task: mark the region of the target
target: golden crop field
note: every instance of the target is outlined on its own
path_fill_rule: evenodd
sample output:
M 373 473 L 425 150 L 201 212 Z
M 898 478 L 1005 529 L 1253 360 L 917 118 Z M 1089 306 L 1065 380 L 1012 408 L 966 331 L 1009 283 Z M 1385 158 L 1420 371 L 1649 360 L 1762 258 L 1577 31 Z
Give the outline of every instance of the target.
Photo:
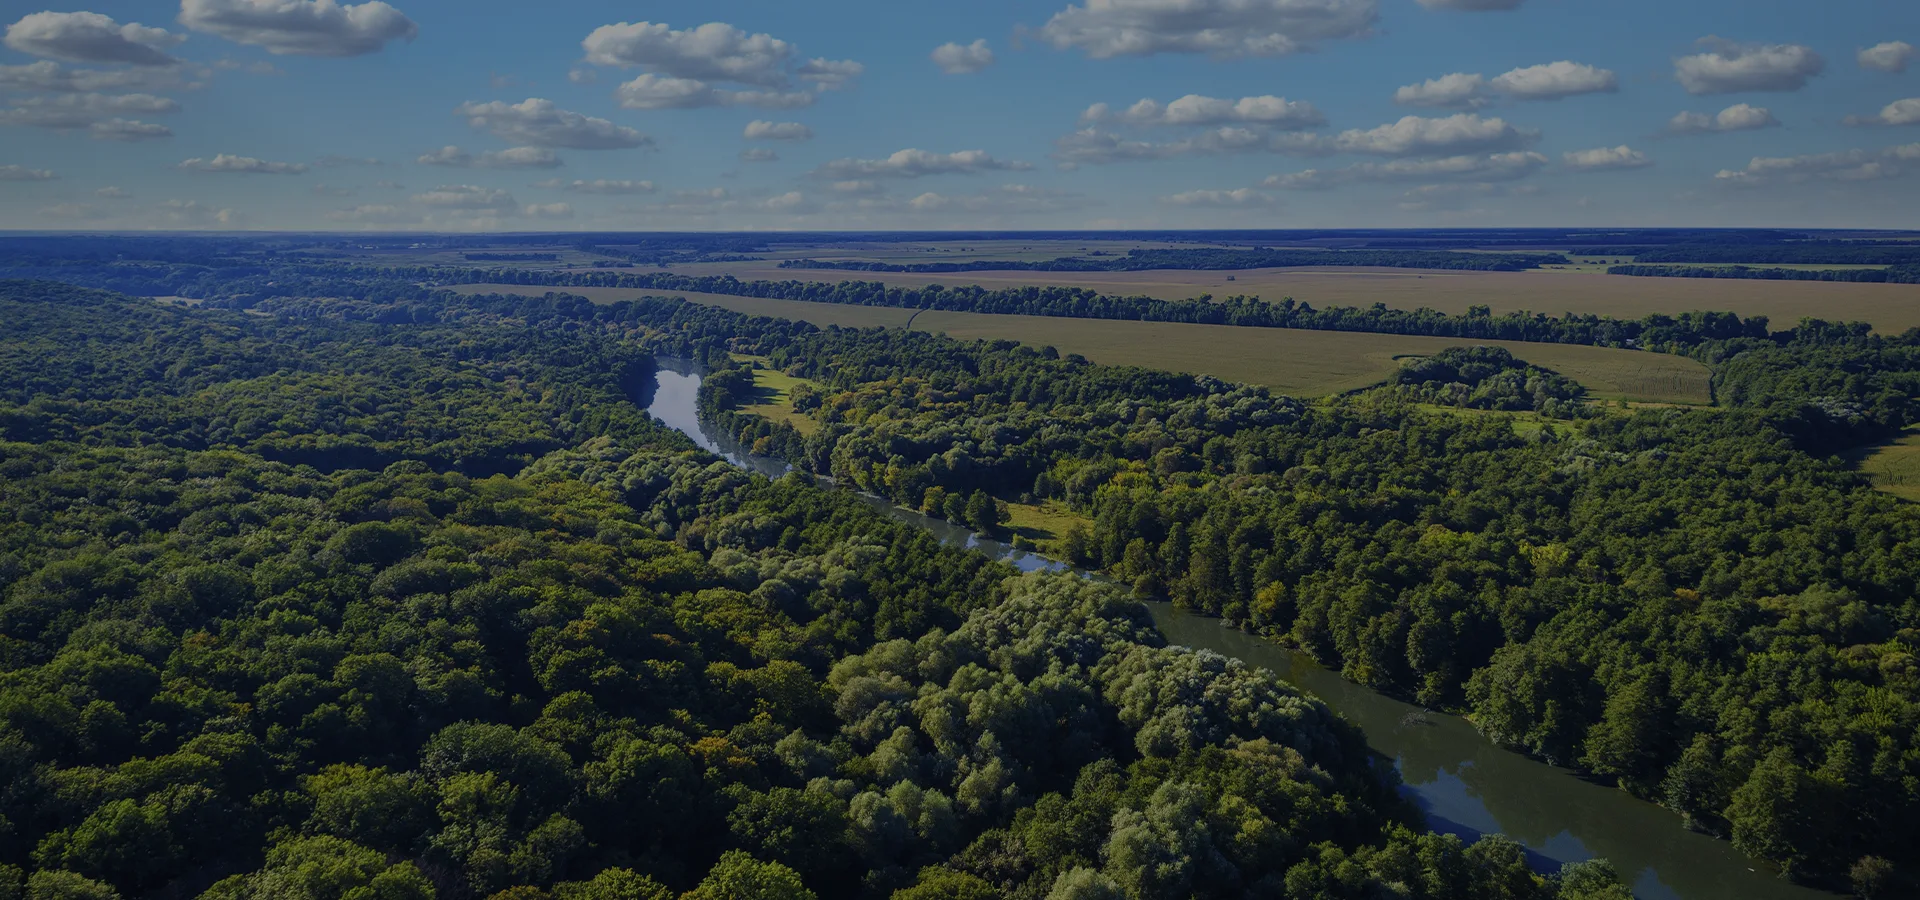
M 1870 477 L 1877 488 L 1909 501 L 1920 502 L 1920 431 L 1912 431 L 1899 440 L 1862 451 L 1857 459 L 1859 469 Z
M 1704 404 L 1710 402 L 1710 377 L 1704 366 L 1681 357 L 1576 345 L 1464 340 L 1362 333 L 962 313 L 856 306 L 721 295 L 614 288 L 574 288 L 569 291 L 603 304 L 645 296 L 674 296 L 747 314 L 802 320 L 823 327 L 903 327 L 910 321 L 917 330 L 943 332 L 960 339 L 1010 339 L 1080 354 L 1097 362 L 1212 375 L 1229 380 L 1262 385 L 1287 394 L 1312 398 L 1367 387 L 1393 374 L 1400 357 L 1430 355 L 1447 347 L 1478 342 L 1506 347 L 1516 356 L 1579 381 L 1597 398 L 1661 403 Z M 454 288 L 465 293 L 546 291 L 537 287 L 480 284 Z
M 1211 375 L 1228 380 L 1263 385 L 1285 394 L 1313 397 L 1367 387 L 1389 377 L 1400 364 L 1397 358 L 1430 355 L 1450 346 L 1485 344 L 1505 347 L 1520 358 L 1578 380 L 1597 398 L 1666 403 L 1703 404 L 1711 401 L 1709 370 L 1695 361 L 1676 356 L 1575 345 L 1463 340 L 1427 337 L 1226 326 L 975 314 L 927 311 L 914 320 L 914 328 L 964 339 L 1009 339 L 1083 355 L 1096 362 Z
M 1805 317 L 1870 322 L 1882 333 L 1898 333 L 1920 325 L 1920 285 L 1903 285 L 1612 276 L 1589 271 L 1469 272 L 1367 268 L 1258 269 L 1232 272 L 1169 270 L 1116 273 L 979 272 L 947 274 L 903 274 L 779 268 L 777 261 L 675 265 L 673 272 L 686 275 L 731 274 L 746 280 L 878 281 L 897 286 L 970 285 L 998 288 L 1032 285 L 1079 286 L 1110 294 L 1187 299 L 1206 293 L 1220 298 L 1243 293 L 1275 301 L 1287 297 L 1319 307 L 1384 305 L 1402 309 L 1430 308 L 1458 315 L 1474 305 L 1488 305 L 1496 312 L 1522 310 L 1557 315 L 1570 312 L 1634 319 L 1653 313 L 1674 314 L 1698 310 L 1769 316 L 1776 331 Z

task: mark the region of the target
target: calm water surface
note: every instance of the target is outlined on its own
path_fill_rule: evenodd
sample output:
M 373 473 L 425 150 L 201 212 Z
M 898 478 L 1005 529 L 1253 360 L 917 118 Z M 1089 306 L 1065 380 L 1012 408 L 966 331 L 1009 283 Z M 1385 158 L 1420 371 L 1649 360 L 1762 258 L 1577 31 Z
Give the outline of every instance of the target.
M 1676 815 L 1612 788 L 1584 781 L 1575 774 L 1496 747 L 1462 718 L 1423 711 L 1348 681 L 1303 656 L 1220 624 L 1218 620 L 1186 614 L 1165 603 L 1148 603 L 1155 622 L 1170 643 L 1217 652 L 1275 672 L 1279 677 L 1313 694 L 1364 730 L 1373 749 L 1396 762 L 1406 793 L 1423 809 L 1431 829 L 1471 837 L 1500 832 L 1528 846 L 1541 870 L 1594 857 L 1606 857 L 1644 900 L 1831 900 L 1835 895 L 1789 884 L 1722 841 L 1685 830 Z M 708 450 L 746 468 L 777 478 L 791 469 L 782 461 L 751 455 L 727 434 L 709 431 L 697 416 L 698 371 L 687 362 L 663 359 L 647 411 Z M 926 529 L 944 542 L 979 550 L 1028 571 L 1068 569 L 1063 564 L 984 538 L 949 523 L 897 507 L 878 497 L 857 495 L 892 518 Z

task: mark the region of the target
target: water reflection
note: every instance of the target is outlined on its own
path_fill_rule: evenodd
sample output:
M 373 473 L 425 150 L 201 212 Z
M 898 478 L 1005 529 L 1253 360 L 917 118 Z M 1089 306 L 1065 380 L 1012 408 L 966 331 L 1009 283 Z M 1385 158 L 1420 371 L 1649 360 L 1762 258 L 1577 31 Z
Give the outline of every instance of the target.
M 1676 815 L 1570 773 L 1491 745 L 1465 719 L 1426 711 L 1361 687 L 1277 645 L 1158 602 L 1148 604 L 1157 626 L 1171 643 L 1217 652 L 1268 669 L 1313 694 L 1364 730 L 1373 749 L 1395 761 L 1408 794 L 1427 816 L 1429 828 L 1470 838 L 1499 831 L 1524 844 L 1542 870 L 1597 856 L 1609 859 L 1638 896 L 1647 900 L 1820 900 L 1834 895 L 1786 883 L 1724 842 L 1685 830 Z M 689 362 L 663 359 L 647 408 L 651 414 L 737 465 L 777 478 L 791 470 L 785 463 L 751 454 L 728 435 L 709 432 L 697 416 L 698 370 Z M 945 543 L 977 550 L 1026 570 L 1069 570 L 1065 565 L 971 533 L 968 529 L 895 506 L 882 498 L 859 494 L 864 501 L 893 518 L 923 528 Z

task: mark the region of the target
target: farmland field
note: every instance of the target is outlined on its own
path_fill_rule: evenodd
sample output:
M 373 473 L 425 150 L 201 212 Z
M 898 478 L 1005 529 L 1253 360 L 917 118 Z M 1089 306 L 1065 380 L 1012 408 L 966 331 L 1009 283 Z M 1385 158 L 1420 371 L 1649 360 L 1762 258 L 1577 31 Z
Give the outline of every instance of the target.
M 900 286 L 978 284 L 990 288 L 1036 285 L 1081 286 L 1112 294 L 1184 299 L 1208 293 L 1218 297 L 1250 293 L 1273 301 L 1288 297 L 1320 307 L 1385 305 L 1405 309 L 1425 307 L 1459 315 L 1474 305 L 1488 305 L 1496 312 L 1526 310 L 1554 315 L 1571 312 L 1637 319 L 1649 314 L 1705 310 L 1769 316 L 1778 330 L 1805 317 L 1871 322 L 1882 333 L 1898 333 L 1920 325 L 1920 285 L 1632 277 L 1583 272 L 1535 271 L 1516 273 L 1441 271 L 1367 268 L 1306 268 L 1223 271 L 1166 270 L 1107 273 L 1065 273 L 998 271 L 943 274 L 872 273 L 831 270 L 780 269 L 775 261 L 678 265 L 671 271 L 687 275 L 732 274 L 745 280 L 877 281 Z
M 1202 374 L 1265 386 L 1293 396 L 1320 396 L 1367 387 L 1393 374 L 1401 357 L 1431 355 L 1446 347 L 1481 343 L 1505 347 L 1521 359 L 1554 370 L 1580 382 L 1597 398 L 1694 404 L 1710 403 L 1709 373 L 1704 366 L 1682 357 L 1575 345 L 1488 341 L 1481 342 L 1429 337 L 1225 326 L 996 315 L 927 311 L 914 320 L 914 328 L 962 338 L 1014 339 L 1033 345 L 1052 345 L 1063 353 L 1077 353 L 1097 362 Z
M 1920 502 L 1920 430 L 1911 431 L 1899 440 L 1863 451 L 1855 455 L 1860 471 L 1869 476 L 1877 488 L 1909 501 Z

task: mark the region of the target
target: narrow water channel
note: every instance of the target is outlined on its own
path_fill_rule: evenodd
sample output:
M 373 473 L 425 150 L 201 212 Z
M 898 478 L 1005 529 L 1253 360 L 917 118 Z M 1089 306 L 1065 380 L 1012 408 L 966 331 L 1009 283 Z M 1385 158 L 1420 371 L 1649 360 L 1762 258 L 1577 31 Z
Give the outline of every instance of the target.
M 1835 895 L 1790 884 L 1720 840 L 1686 830 L 1676 815 L 1614 789 L 1495 746 L 1459 717 L 1428 712 L 1355 684 L 1282 647 L 1162 603 L 1147 603 L 1158 627 L 1171 643 L 1216 652 L 1275 672 L 1279 677 L 1313 694 L 1363 729 L 1373 749 L 1395 761 L 1407 794 L 1426 812 L 1428 828 L 1469 838 L 1500 832 L 1527 846 L 1542 870 L 1554 870 L 1562 863 L 1598 857 L 1609 859 L 1642 900 L 1832 900 Z M 776 478 L 790 469 L 781 461 L 752 455 L 726 434 L 709 431 L 697 414 L 698 371 L 687 362 L 663 359 L 647 412 L 735 464 Z M 867 495 L 858 496 L 891 517 L 928 530 L 945 543 L 976 549 L 1028 571 L 1068 567 Z

